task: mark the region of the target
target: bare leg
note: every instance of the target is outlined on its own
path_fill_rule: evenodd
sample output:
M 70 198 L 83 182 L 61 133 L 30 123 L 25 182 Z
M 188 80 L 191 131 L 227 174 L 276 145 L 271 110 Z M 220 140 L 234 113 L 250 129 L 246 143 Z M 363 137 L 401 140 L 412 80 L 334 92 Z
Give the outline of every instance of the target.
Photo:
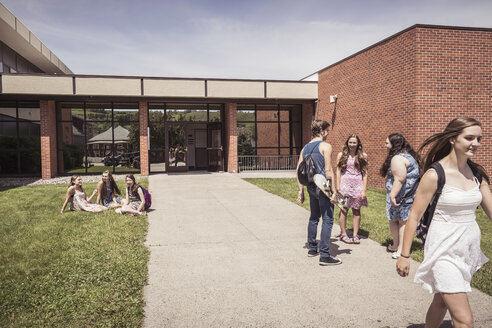
M 462 292 L 463 293 L 456 293 L 450 294 L 442 293 L 442 298 L 446 304 L 447 308 L 449 309 L 453 324 L 453 328 L 469 328 L 473 327 L 473 318 L 470 305 L 469 306 L 468 298 L 466 293 Z
M 104 211 L 108 209 L 107 207 L 100 205 L 99 206 L 95 211 L 94 209 L 94 213 L 99 213 Z
M 360 209 L 352 209 L 353 217 L 353 236 L 357 236 L 359 231 L 361 214 L 360 213 Z
M 435 293 L 433 300 L 428 309 L 426 317 L 425 326 L 427 328 L 437 328 L 440 326 L 447 311 L 447 307 L 440 293 Z
M 138 211 L 133 209 L 132 207 L 128 205 L 123 205 L 125 206 L 122 206 L 120 213 L 125 214 L 123 213 L 127 213 L 137 215 L 146 215 L 146 213 L 145 211 L 139 212 Z
M 398 220 L 399 228 L 399 240 L 403 241 L 403 237 L 405 229 L 406 223 L 406 221 Z M 400 244 L 399 242 L 397 253 L 400 254 L 401 254 L 402 249 L 403 245 L 403 242 L 401 242 Z
M 389 248 L 393 249 L 395 249 L 399 248 L 399 224 L 398 220 L 390 220 L 389 223 L 390 230 L 393 240 L 393 245 Z
M 346 226 L 346 222 L 348 211 L 349 210 L 340 210 L 339 222 L 340 224 L 341 231 L 341 235 L 347 235 Z

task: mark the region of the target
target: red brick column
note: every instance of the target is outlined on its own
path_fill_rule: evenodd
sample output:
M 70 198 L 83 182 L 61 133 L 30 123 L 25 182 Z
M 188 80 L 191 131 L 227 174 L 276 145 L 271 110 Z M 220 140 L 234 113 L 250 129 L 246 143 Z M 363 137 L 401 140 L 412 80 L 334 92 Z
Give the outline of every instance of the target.
M 139 116 L 140 138 L 140 172 L 142 176 L 149 176 L 149 151 L 148 144 L 149 146 L 148 125 L 148 118 L 147 101 L 139 101 Z
M 311 140 L 311 124 L 313 120 L 313 105 L 311 104 L 302 104 L 302 144 L 303 146 Z
M 41 147 L 41 167 L 42 179 L 49 179 L 55 177 L 57 174 L 57 161 L 56 138 L 56 120 L 55 101 L 51 100 L 40 100 L 40 125 Z
M 227 162 L 226 172 L 238 173 L 238 155 L 237 132 L 237 103 L 226 103 L 225 106 L 225 129 L 226 133 L 225 146 L 225 153 Z

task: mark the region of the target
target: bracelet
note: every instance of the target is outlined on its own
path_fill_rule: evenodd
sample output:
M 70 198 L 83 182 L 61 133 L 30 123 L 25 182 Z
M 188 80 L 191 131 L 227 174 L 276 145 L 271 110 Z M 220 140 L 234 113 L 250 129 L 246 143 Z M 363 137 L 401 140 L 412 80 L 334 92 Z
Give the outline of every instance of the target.
M 401 257 L 409 259 L 410 255 L 406 256 L 402 254 L 400 254 Z

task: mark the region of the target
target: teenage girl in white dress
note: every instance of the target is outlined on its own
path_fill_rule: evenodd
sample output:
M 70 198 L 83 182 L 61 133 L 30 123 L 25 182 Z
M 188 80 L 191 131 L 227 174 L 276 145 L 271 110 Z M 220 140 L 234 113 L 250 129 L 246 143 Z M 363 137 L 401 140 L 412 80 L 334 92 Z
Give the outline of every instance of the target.
M 424 159 L 424 174 L 420 183 L 405 231 L 402 252 L 397 264 L 397 272 L 403 277 L 408 276 L 410 264 L 409 259 L 411 246 L 418 223 L 426 208 L 431 201 L 437 189 L 438 176 L 434 169 L 427 170 L 431 164 L 438 161 L 443 167 L 446 180 L 429 229 L 424 249 L 424 258 L 415 275 L 415 282 L 421 283 L 423 288 L 435 294 L 426 316 L 426 328 L 439 327 L 448 309 L 453 322 L 453 327 L 473 327 L 473 317 L 466 293 L 471 291 L 470 282 L 474 273 L 488 260 L 480 249 L 480 230 L 475 220 L 475 211 L 479 204 L 492 222 L 492 194 L 489 187 L 490 180 L 483 167 L 471 161 L 480 145 L 482 134 L 481 123 L 471 118 L 458 118 L 451 121 L 443 132 L 433 135 L 424 142 L 419 151 L 429 148 Z M 472 168 L 483 177 L 480 186 L 474 175 Z

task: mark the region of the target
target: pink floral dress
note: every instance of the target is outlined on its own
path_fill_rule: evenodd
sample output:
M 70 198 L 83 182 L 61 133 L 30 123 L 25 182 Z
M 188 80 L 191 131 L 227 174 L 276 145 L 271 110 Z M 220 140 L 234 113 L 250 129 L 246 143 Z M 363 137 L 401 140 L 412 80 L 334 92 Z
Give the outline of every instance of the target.
M 347 161 L 347 166 L 345 170 L 341 172 L 340 185 L 340 191 L 343 195 L 347 195 L 349 196 L 347 204 L 347 208 L 359 209 L 363 206 L 368 206 L 367 198 L 363 200 L 361 198 L 361 194 L 363 190 L 363 176 L 361 172 L 355 168 L 354 163 L 356 159 L 350 156 Z

